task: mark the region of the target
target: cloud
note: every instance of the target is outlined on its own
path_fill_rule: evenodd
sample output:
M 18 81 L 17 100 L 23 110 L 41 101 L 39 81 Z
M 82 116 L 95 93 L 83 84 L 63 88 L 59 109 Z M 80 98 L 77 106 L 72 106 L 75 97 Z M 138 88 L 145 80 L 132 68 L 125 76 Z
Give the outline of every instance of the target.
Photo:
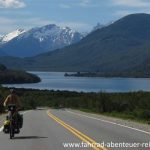
M 91 0 L 80 0 L 79 5 L 85 7 L 90 5 L 91 4 Z
M 26 5 L 23 1 L 19 0 L 0 0 L 0 8 L 22 8 L 26 6 Z
M 17 28 L 22 28 L 27 30 L 32 28 L 37 27 L 43 26 L 49 24 L 55 24 L 62 27 L 69 27 L 74 30 L 79 31 L 85 31 L 85 32 L 90 30 L 92 29 L 92 25 L 82 22 L 70 22 L 72 21 L 68 22 L 67 21 L 65 22 L 61 22 L 53 20 L 49 20 L 40 18 L 26 18 L 14 19 L 10 18 L 0 17 L 1 26 L 0 30 L 0 34 L 6 34 L 13 31 L 14 30 L 19 29 Z
M 9 18 L 1 17 L 0 18 L 1 27 L 0 30 L 0 34 L 4 34 L 12 31 L 12 29 L 13 31 L 16 25 L 14 24 L 17 23 L 13 20 Z
M 96 3 L 94 4 L 95 3 L 91 0 L 80 0 L 78 4 L 78 6 L 88 8 L 99 7 Z
M 99 5 L 98 5 L 94 2 L 91 0 L 68 0 L 70 1 L 65 0 L 64 3 L 59 4 L 60 7 L 63 8 L 67 9 L 70 8 L 77 7 L 88 8 L 99 7 Z
M 14 21 L 8 18 L 2 17 L 0 17 L 0 21 L 1 25 L 8 24 L 12 24 Z
M 72 7 L 71 6 L 66 4 L 60 4 L 60 6 L 59 4 L 60 8 L 68 9 Z
M 92 26 L 86 23 L 82 22 L 60 22 L 56 23 L 56 24 L 62 27 L 67 27 L 65 26 L 69 27 L 74 30 L 79 31 L 83 31 L 81 32 L 86 31 L 88 31 L 92 29 Z
M 33 27 L 39 26 L 43 26 L 49 24 L 55 24 L 61 27 L 69 27 L 74 30 L 79 31 L 88 31 L 92 29 L 92 26 L 86 23 L 82 22 L 70 22 L 72 21 L 68 22 L 70 21 L 63 22 L 52 20 L 46 20 L 39 18 L 33 18 L 25 20 L 25 22 L 28 26 L 29 24 Z
M 147 2 L 143 0 L 112 0 L 113 4 L 116 5 L 124 6 L 131 7 L 140 7 L 138 8 L 143 7 L 150 7 L 150 2 Z
M 150 14 L 150 11 L 143 11 L 145 10 L 142 11 L 138 10 L 140 11 L 135 10 L 137 11 L 131 10 L 119 10 L 117 11 L 113 14 L 113 15 L 122 17 L 130 14 L 141 13 L 143 13 Z
M 113 15 L 121 17 L 126 16 L 130 14 L 138 13 L 137 12 L 137 11 L 123 10 L 120 10 L 116 11 Z

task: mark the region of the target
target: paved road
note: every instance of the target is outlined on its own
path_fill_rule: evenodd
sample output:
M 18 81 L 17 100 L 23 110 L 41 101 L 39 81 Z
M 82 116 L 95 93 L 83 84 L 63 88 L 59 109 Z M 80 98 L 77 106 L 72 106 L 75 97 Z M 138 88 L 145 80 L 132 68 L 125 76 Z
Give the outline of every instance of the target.
M 48 113 L 47 110 L 34 110 L 28 112 L 24 114 L 24 126 L 20 134 L 15 136 L 17 137 L 13 140 L 9 140 L 9 135 L 6 135 L 2 132 L 0 132 L 0 149 L 5 150 L 48 150 L 81 149 L 85 150 L 90 149 L 98 150 L 101 149 L 105 150 L 110 149 L 128 150 L 133 149 L 137 150 L 150 149 L 150 147 L 148 148 L 139 147 L 133 148 L 117 148 L 116 149 L 118 143 L 123 145 L 123 143 L 127 145 L 132 143 L 136 146 L 142 143 L 146 143 L 146 146 L 150 146 L 150 133 L 143 132 L 138 130 L 129 128 L 108 122 L 95 117 L 93 117 L 71 110 L 50 110 Z M 63 143 L 72 143 L 81 144 L 75 146 L 82 146 L 79 148 L 69 148 L 64 147 Z M 100 148 L 93 146 L 96 143 L 101 144 L 101 146 L 105 143 L 109 147 Z M 116 143 L 116 147 L 114 148 L 109 148 L 110 144 L 113 144 Z M 86 143 L 90 143 L 93 148 L 87 148 L 88 144 Z

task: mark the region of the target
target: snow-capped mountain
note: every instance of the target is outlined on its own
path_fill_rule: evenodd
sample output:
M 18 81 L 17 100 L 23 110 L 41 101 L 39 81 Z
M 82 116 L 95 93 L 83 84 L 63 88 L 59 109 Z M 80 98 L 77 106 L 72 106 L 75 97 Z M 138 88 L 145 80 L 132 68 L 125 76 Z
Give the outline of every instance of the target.
M 19 38 L 27 38 L 32 36 L 35 39 L 42 43 L 42 42 L 46 40 L 50 40 L 55 43 L 58 44 L 70 45 L 71 44 L 77 40 L 81 38 L 82 38 L 82 34 L 81 36 L 78 32 L 76 32 L 67 27 L 63 28 L 60 27 L 53 24 L 50 25 L 49 25 L 42 27 L 38 28 L 34 28 L 25 33 L 18 37 Z M 61 45 L 60 47 L 62 47 Z
M 52 24 L 41 27 L 35 28 L 34 28 L 25 32 L 24 30 L 19 35 L 15 34 L 17 36 L 6 43 L 2 45 L 2 46 L 0 49 L 1 50 L 12 56 L 24 57 L 28 57 L 36 55 L 42 53 L 62 48 L 62 47 L 67 46 L 71 44 L 75 43 L 79 41 L 83 38 L 83 35 L 78 32 L 74 31 L 67 27 L 63 28 L 60 27 L 53 24 Z M 9 38 L 4 38 L 7 39 L 11 39 Z M 11 37 L 13 36 L 8 36 Z
M 1 37 L 1 41 L 5 43 L 11 40 L 16 37 L 25 32 L 25 30 L 23 29 L 18 29 L 16 30 Z

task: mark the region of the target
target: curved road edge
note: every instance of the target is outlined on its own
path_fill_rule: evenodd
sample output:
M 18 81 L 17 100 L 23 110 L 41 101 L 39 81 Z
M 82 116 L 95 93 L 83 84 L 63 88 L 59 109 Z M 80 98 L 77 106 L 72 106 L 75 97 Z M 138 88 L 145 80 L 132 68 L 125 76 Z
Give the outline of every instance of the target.
M 83 112 L 78 110 L 66 109 L 67 112 L 72 114 L 77 115 L 81 117 L 85 117 L 91 119 L 92 119 L 103 122 L 115 125 L 120 126 L 124 128 L 126 128 L 137 131 L 148 134 L 150 135 L 150 125 L 146 124 L 144 124 L 136 122 L 130 120 L 126 120 L 118 118 L 110 117 L 98 114 L 89 113 Z

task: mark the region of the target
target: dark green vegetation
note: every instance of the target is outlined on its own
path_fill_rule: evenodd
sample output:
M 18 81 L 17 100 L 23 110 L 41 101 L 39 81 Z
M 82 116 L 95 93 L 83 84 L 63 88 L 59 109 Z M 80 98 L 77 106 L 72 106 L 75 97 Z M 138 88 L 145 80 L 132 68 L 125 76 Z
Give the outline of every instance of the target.
M 91 112 L 104 114 L 111 115 L 128 119 L 139 120 L 148 123 L 150 123 L 150 93 L 143 92 L 123 93 L 82 93 L 63 91 L 55 91 L 41 90 L 21 89 L 17 89 L 18 94 L 20 97 L 24 109 L 30 109 L 35 108 L 38 106 L 46 106 L 58 108 L 61 106 L 62 107 L 71 108 L 89 111 Z M 9 92 L 10 91 L 6 88 L 0 88 L 0 95 L 4 98 L 6 97 Z
M 38 70 L 61 71 L 65 71 L 98 72 L 103 76 L 123 76 L 146 77 L 150 77 L 150 14 L 134 14 L 125 17 L 106 27 L 97 30 L 93 32 L 76 44 L 60 49 L 40 55 L 34 57 L 21 59 L 15 58 L 1 57 L 0 62 L 4 62 L 7 66 L 16 68 L 21 64 L 26 70 Z M 12 66 L 12 62 L 16 63 Z
M 8 69 L 3 65 L 0 64 L 0 84 L 6 84 L 21 83 L 35 83 L 40 82 L 40 78 L 35 75 L 28 73 L 27 73 L 24 71 L 12 70 Z

